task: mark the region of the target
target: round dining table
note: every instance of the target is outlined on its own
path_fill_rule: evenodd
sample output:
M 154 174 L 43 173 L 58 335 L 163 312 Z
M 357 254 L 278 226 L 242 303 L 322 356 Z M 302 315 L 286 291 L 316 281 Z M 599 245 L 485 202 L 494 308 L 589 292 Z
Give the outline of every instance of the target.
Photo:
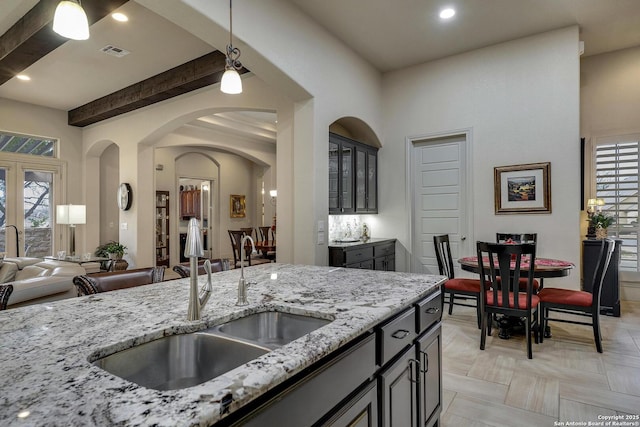
M 547 278 L 561 277 L 568 276 L 573 268 L 575 267 L 572 262 L 557 259 L 543 258 L 535 258 L 534 277 L 542 279 Z M 458 260 L 463 270 L 479 274 L 480 270 L 477 256 L 462 257 Z M 521 270 L 529 270 L 531 264 L 524 258 L 521 264 Z M 482 261 L 486 264 L 489 262 L 488 257 L 484 257 Z
M 534 264 L 534 277 L 540 279 L 540 289 L 543 289 L 543 278 L 554 278 L 568 276 L 575 266 L 572 262 L 557 259 L 543 258 L 536 258 Z M 505 316 L 499 322 L 499 337 L 503 339 L 508 339 L 513 329 L 519 329 L 523 326 L 521 321 Z M 463 270 L 479 274 L 480 268 L 477 256 L 471 256 L 457 259 Z M 530 262 L 524 258 L 521 263 L 521 270 L 528 271 L 530 267 Z M 551 332 L 548 325 L 544 332 L 546 338 L 551 337 Z M 489 261 L 488 257 L 483 257 L 483 264 L 487 265 Z M 515 268 L 515 262 L 512 262 L 512 268 Z M 495 259 L 497 268 L 497 258 L 496 261 Z

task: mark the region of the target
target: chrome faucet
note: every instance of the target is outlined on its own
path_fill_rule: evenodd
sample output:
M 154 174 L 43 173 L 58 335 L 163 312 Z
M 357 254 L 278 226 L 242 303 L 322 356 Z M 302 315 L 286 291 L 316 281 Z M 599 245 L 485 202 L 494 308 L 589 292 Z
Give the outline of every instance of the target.
M 212 290 L 211 277 L 211 266 L 208 258 L 204 263 L 204 267 L 207 274 L 207 284 L 198 296 L 198 257 L 202 257 L 204 253 L 203 247 L 200 236 L 200 229 L 198 220 L 195 218 L 190 218 L 184 255 L 190 259 L 190 292 L 188 310 L 188 321 L 200 320 L 201 316 L 200 312 L 206 304 L 210 296 Z
M 248 305 L 247 296 L 247 285 L 249 283 L 245 281 L 244 274 L 245 252 L 245 243 L 248 239 L 251 243 L 252 249 L 251 253 L 252 255 L 257 253 L 255 247 L 254 241 L 251 237 L 247 235 L 242 238 L 241 243 L 240 253 L 241 275 L 238 285 L 238 299 L 236 305 L 241 306 Z

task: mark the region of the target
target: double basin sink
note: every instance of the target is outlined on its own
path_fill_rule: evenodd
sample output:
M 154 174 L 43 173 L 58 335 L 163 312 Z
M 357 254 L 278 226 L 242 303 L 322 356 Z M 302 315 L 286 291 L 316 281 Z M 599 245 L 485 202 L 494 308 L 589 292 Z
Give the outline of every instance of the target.
M 205 330 L 193 333 L 168 336 L 127 349 L 96 360 L 95 365 L 114 375 L 148 388 L 159 390 L 173 390 L 195 386 L 221 375 L 317 329 L 331 322 L 330 320 L 276 311 L 270 311 L 251 314 Z

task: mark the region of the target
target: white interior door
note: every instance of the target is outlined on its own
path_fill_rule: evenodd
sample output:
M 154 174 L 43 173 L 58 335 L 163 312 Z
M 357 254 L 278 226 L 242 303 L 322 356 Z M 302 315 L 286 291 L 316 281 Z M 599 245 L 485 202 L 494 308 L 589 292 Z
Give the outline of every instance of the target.
M 412 272 L 439 274 L 433 241 L 433 235 L 449 234 L 452 254 L 457 276 L 460 272 L 455 260 L 461 256 L 470 255 L 473 248 L 470 248 L 467 236 L 469 224 L 467 204 L 467 138 L 465 134 L 459 136 L 414 141 L 411 148 L 412 192 L 413 207 L 412 238 Z

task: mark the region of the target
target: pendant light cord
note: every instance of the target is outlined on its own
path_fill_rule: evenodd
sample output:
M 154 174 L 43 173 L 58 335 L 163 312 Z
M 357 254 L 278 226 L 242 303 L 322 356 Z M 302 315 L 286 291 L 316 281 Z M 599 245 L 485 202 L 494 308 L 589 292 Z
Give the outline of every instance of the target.
M 229 43 L 231 47 L 232 43 L 232 25 L 233 27 L 232 20 L 232 0 L 228 0 L 230 1 L 230 9 L 229 7 L 230 14 L 229 12 L 230 18 L 230 29 L 229 34 L 230 38 Z

